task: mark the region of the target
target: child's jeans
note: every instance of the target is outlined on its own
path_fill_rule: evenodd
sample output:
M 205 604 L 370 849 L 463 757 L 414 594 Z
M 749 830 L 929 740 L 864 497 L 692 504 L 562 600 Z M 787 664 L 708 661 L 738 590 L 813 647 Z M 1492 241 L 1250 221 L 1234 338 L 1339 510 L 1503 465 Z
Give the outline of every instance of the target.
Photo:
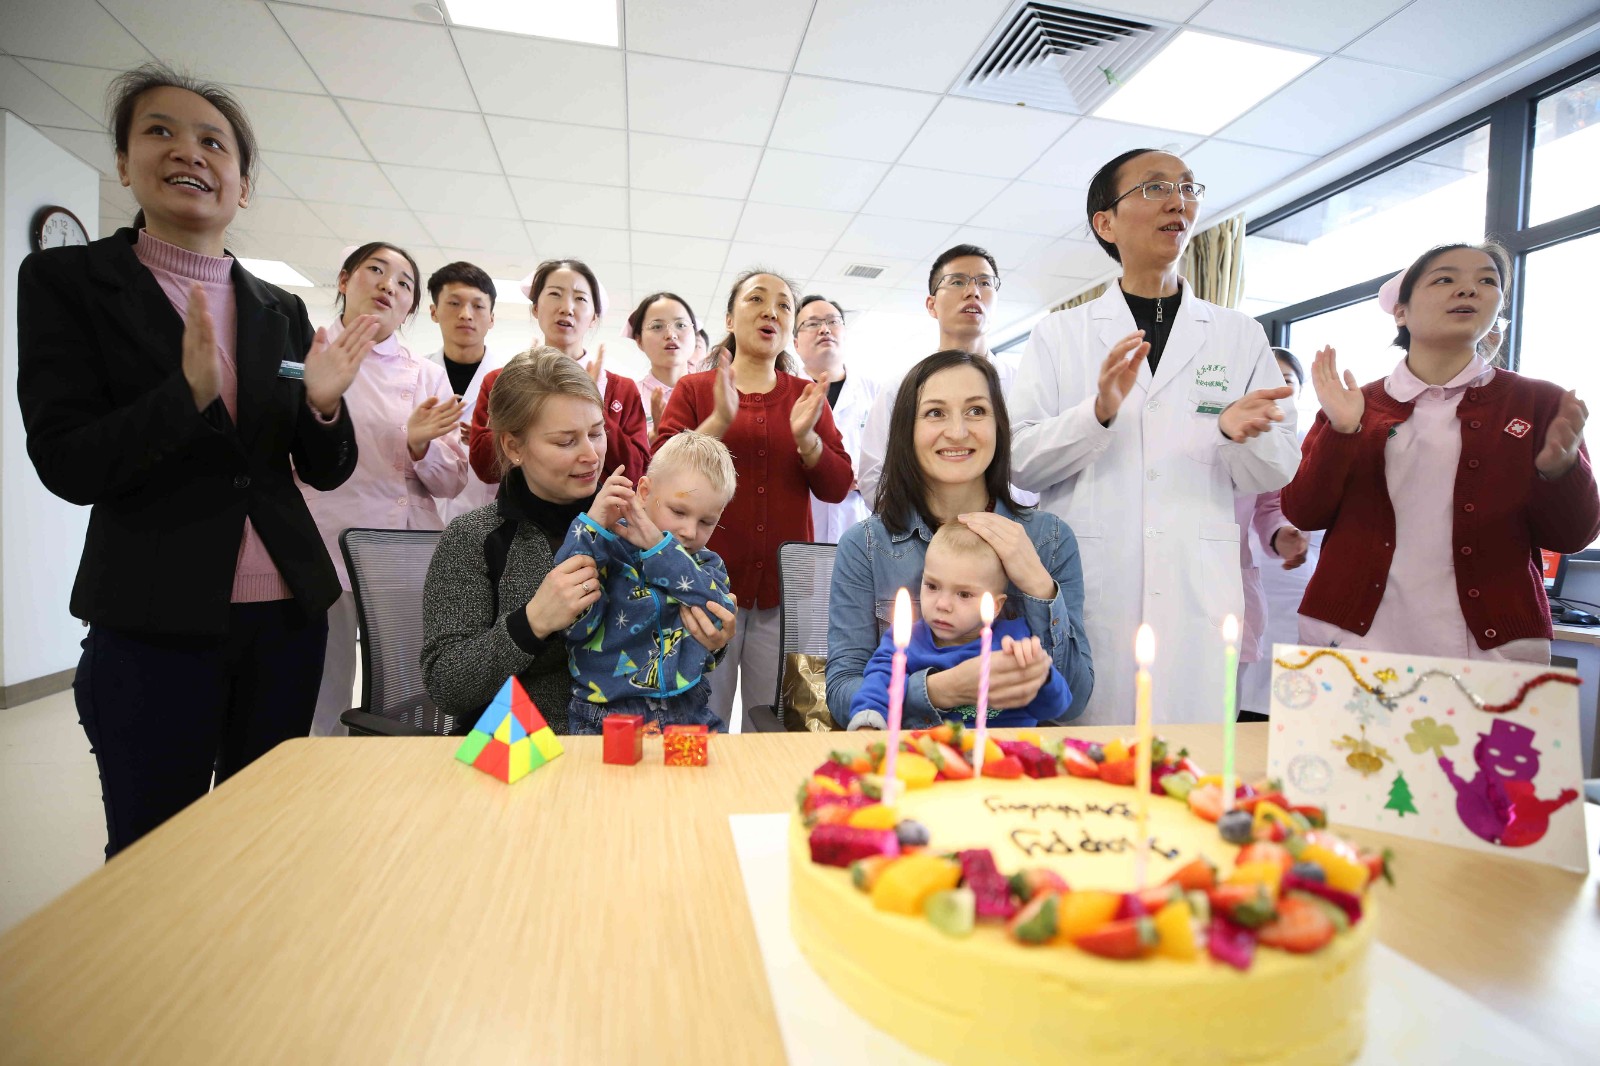
M 598 735 L 602 733 L 604 717 L 614 714 L 636 714 L 642 716 L 647 726 L 654 721 L 662 727 L 670 725 L 707 725 L 709 732 L 721 732 L 724 728 L 722 721 L 709 707 L 710 692 L 708 684 L 703 680 L 685 692 L 667 698 L 633 697 L 614 700 L 608 703 L 594 703 L 575 694 L 569 701 L 568 724 L 569 732 L 574 735 Z

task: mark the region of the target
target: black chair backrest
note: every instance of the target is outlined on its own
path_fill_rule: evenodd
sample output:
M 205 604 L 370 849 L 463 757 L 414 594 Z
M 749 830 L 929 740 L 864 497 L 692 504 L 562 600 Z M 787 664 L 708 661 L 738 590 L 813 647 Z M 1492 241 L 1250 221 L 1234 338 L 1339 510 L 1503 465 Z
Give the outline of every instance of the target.
M 350 528 L 340 534 L 340 544 L 354 591 L 361 633 L 362 696 L 360 709 L 439 735 L 451 734 L 457 725 L 456 716 L 442 713 L 425 692 L 419 659 L 424 641 L 423 598 L 425 578 L 441 531 Z
M 828 653 L 828 625 L 832 578 L 837 544 L 789 541 L 779 545 L 778 556 L 782 599 L 780 614 L 780 665 L 777 691 L 772 702 L 779 718 L 783 718 L 783 695 L 790 654 L 801 653 L 826 657 Z

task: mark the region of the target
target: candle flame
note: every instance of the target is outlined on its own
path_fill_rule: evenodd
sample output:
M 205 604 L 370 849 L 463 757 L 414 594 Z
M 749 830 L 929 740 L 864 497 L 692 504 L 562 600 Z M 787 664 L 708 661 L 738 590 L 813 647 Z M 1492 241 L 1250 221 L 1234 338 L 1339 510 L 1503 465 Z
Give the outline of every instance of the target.
M 992 594 L 986 591 L 982 596 L 980 603 L 980 617 L 985 627 L 989 627 L 995 617 L 995 603 Z
M 912 615 L 909 591 L 903 587 L 897 592 L 893 614 L 893 641 L 897 649 L 903 650 L 909 646 L 912 624 Z
M 1239 624 L 1237 619 L 1234 615 L 1230 614 L 1225 617 L 1222 628 L 1224 640 L 1229 644 L 1236 643 L 1239 637 Z
M 1153 662 L 1155 651 L 1155 640 L 1152 628 L 1147 624 L 1141 624 L 1137 631 L 1135 643 L 1135 654 L 1138 664 L 1142 667 L 1148 667 Z

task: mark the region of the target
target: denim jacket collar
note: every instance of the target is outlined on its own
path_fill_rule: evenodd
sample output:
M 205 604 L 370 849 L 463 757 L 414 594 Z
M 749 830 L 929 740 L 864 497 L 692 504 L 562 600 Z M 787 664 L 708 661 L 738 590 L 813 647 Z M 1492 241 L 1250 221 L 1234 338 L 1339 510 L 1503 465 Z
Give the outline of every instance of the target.
M 903 532 L 889 532 L 891 543 L 901 543 L 916 534 L 925 544 L 931 542 L 932 531 L 920 513 L 914 511 L 911 515 L 908 529 Z M 991 508 L 997 515 L 1017 521 L 1022 520 L 1000 501 L 994 501 Z

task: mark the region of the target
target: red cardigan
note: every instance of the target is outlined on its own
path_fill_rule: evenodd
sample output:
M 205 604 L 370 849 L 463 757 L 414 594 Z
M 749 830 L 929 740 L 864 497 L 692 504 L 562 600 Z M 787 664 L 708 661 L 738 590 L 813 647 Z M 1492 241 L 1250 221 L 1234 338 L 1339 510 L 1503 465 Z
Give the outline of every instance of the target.
M 1557 481 L 1545 481 L 1533 468 L 1549 425 L 1558 412 L 1563 390 L 1550 383 L 1498 369 L 1489 384 L 1467 390 L 1457 408 L 1462 440 L 1451 519 L 1457 591 L 1462 612 L 1479 647 L 1487 650 L 1517 639 L 1553 636 L 1538 548 L 1569 554 L 1586 548 L 1600 532 L 1600 502 L 1586 446 L 1571 469 Z M 1359 431 L 1348 435 L 1335 431 L 1320 411 L 1303 445 L 1302 460 L 1294 480 L 1281 491 L 1284 516 L 1301 530 L 1327 529 L 1319 561 L 1301 605 L 1301 614 L 1365 635 L 1381 602 L 1393 555 L 1396 523 L 1385 474 L 1385 447 L 1392 428 L 1409 419 L 1414 405 L 1393 399 L 1380 379 L 1363 387 L 1366 407 Z
M 649 462 L 650 454 L 645 415 L 636 382 L 615 373 L 608 373 L 603 399 L 606 436 L 606 447 L 601 482 L 620 465 L 629 479 L 635 481 L 644 474 Z M 469 444 L 469 459 L 473 470 L 484 483 L 497 484 L 500 479 L 493 439 L 488 423 L 489 402 L 492 388 L 500 373 L 498 369 L 485 374 L 472 416 Z
M 830 504 L 843 501 L 855 479 L 850 461 L 825 400 L 816 427 L 824 452 L 811 470 L 803 466 L 790 427 L 790 414 L 808 381 L 779 371 L 775 387 L 768 394 L 740 393 L 739 415 L 722 439 L 732 453 L 739 484 L 707 546 L 724 560 L 741 609 L 764 609 L 778 606 L 781 600 L 776 548 L 783 542 L 813 540 L 810 495 Z M 653 444 L 657 448 L 682 430 L 697 428 L 713 410 L 714 371 L 685 375 L 674 389 L 660 421 Z

